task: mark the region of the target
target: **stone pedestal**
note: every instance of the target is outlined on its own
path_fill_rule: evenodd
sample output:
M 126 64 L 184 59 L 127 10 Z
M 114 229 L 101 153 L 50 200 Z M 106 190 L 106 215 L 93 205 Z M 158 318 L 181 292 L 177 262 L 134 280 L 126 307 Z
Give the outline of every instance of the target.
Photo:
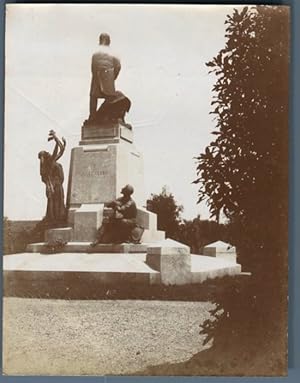
M 85 123 L 82 128 L 81 140 L 79 146 L 72 149 L 71 156 L 67 197 L 68 215 L 68 235 L 64 232 L 64 237 L 73 242 L 92 242 L 96 239 L 97 229 L 101 226 L 103 217 L 110 214 L 109 209 L 104 208 L 104 203 L 119 198 L 121 189 L 127 184 L 131 184 L 134 188 L 133 198 L 138 206 L 137 222 L 145 229 L 141 242 L 151 243 L 165 239 L 165 232 L 157 230 L 157 218 L 155 214 L 140 207 L 145 204 L 143 170 L 143 158 L 133 145 L 133 134 L 132 127 L 127 124 L 110 122 L 97 125 Z M 61 231 L 49 231 L 45 240 L 61 237 Z
M 83 204 L 105 203 L 120 196 L 120 192 L 123 186 L 130 183 L 134 188 L 134 199 L 138 205 L 143 205 L 145 201 L 144 192 L 143 159 L 141 153 L 137 151 L 133 144 L 124 139 L 123 136 L 132 134 L 131 130 L 125 126 L 118 126 L 107 128 L 111 133 L 117 135 L 108 140 L 104 128 L 94 129 L 94 134 L 99 134 L 93 139 L 89 139 L 88 143 L 83 140 L 84 144 L 72 149 L 70 167 L 69 180 L 67 198 L 67 206 L 70 208 L 77 207 Z M 98 136 L 102 133 L 102 137 Z
M 131 125 L 117 122 L 115 123 L 107 122 L 100 125 L 91 123 L 89 124 L 84 124 L 82 127 L 80 144 L 83 145 L 102 143 L 118 143 L 124 141 L 131 143 L 133 143 L 133 131 Z
M 103 212 L 104 204 L 82 204 L 81 207 L 76 210 L 74 216 L 74 239 L 79 242 L 91 242 L 95 240 L 97 231 L 97 228 L 99 228 L 102 222 L 103 216 Z
M 231 262 L 235 264 L 237 260 L 236 248 L 233 246 L 229 244 L 222 241 L 218 241 L 212 243 L 205 246 L 203 250 L 203 255 L 213 257 L 224 259 Z
M 45 241 L 48 242 L 60 241 L 65 242 L 69 242 L 73 240 L 73 231 L 72 227 L 64 227 L 66 228 L 62 228 L 50 229 L 45 232 Z
M 156 283 L 161 283 L 165 285 L 184 285 L 192 282 L 192 275 L 191 262 L 190 247 L 169 239 L 150 246 L 147 249 L 146 264 L 155 270 L 160 272 L 160 280 L 157 280 Z
M 145 229 L 143 234 L 142 241 L 148 243 L 154 242 L 161 241 L 165 239 L 165 232 L 160 230 L 157 230 L 157 215 L 142 208 L 138 208 L 137 215 L 137 222 Z

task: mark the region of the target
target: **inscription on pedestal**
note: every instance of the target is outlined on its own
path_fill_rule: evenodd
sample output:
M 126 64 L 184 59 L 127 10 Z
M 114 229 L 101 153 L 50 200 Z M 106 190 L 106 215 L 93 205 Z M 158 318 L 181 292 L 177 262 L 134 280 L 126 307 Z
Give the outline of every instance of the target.
M 103 170 L 94 169 L 90 166 L 89 166 L 86 173 L 82 173 L 82 176 L 93 177 L 97 177 L 104 176 L 108 175 L 107 171 Z
M 115 159 L 116 155 L 116 149 L 110 146 L 109 150 L 103 151 L 93 151 L 89 152 L 85 151 L 81 148 L 74 148 L 72 154 L 72 162 L 70 176 L 71 183 L 70 184 L 68 196 L 68 201 L 70 205 L 86 203 L 102 203 L 110 200 L 116 197 L 116 163 Z
M 102 203 L 110 201 L 118 197 L 122 188 L 127 184 L 133 185 L 135 192 L 135 200 L 140 205 L 144 204 L 143 173 L 143 159 L 140 153 L 136 152 L 133 146 L 129 145 L 96 145 L 92 146 L 86 145 L 72 149 L 69 181 L 67 203 L 70 208 L 83 204 Z

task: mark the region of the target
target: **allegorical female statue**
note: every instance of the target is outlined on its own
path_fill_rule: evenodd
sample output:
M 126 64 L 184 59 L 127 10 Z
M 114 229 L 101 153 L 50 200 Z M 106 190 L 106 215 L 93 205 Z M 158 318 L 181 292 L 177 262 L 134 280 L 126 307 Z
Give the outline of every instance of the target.
M 55 141 L 55 146 L 52 154 L 46 151 L 39 152 L 38 157 L 40 160 L 40 173 L 42 181 L 46 185 L 47 207 L 45 219 L 50 226 L 58 226 L 64 223 L 66 216 L 66 209 L 64 199 L 64 192 L 63 187 L 64 175 L 62 165 L 57 162 L 64 152 L 66 146 L 66 142 L 64 138 L 61 140 L 57 137 L 55 132 L 52 129 L 49 133 L 48 141 L 53 140 Z

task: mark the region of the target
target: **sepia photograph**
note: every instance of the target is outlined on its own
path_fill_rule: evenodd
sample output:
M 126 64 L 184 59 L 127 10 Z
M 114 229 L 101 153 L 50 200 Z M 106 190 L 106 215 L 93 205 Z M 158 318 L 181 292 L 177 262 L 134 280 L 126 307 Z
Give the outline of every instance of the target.
M 5 15 L 4 195 L 3 220 L 2 375 L 13 376 L 288 376 L 288 243 L 290 6 L 251 5 L 39 4 L 6 4 Z

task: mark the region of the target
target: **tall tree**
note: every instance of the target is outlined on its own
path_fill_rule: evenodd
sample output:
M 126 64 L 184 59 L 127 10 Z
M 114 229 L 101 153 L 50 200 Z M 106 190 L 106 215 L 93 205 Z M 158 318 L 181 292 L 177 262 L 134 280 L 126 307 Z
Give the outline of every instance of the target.
M 211 216 L 217 218 L 223 213 L 232 223 L 235 233 L 235 240 L 242 249 L 251 251 L 255 250 L 254 254 L 266 253 L 275 255 L 287 247 L 288 193 L 288 77 L 289 55 L 289 12 L 288 7 L 255 6 L 250 8 L 246 7 L 240 12 L 235 10 L 233 14 L 227 17 L 226 44 L 214 59 L 206 64 L 217 77 L 212 104 L 215 108 L 212 112 L 216 117 L 216 129 L 213 133 L 216 137 L 198 158 L 197 173 L 198 177 L 195 182 L 199 184 L 199 202 L 205 200 L 209 205 Z
M 163 187 L 161 194 L 151 194 L 151 198 L 147 202 L 147 209 L 157 214 L 158 225 L 158 229 L 166 232 L 166 237 L 176 239 L 180 221 L 180 214 L 183 210 L 183 206 L 179 205 L 176 201 L 172 193 L 168 192 L 166 187 Z
M 249 280 L 240 279 L 232 286 L 227 286 L 216 298 L 215 321 L 206 321 L 203 332 L 214 339 L 214 345 L 219 345 L 218 356 L 222 349 L 231 360 L 242 361 L 251 360 L 251 365 L 256 365 L 255 374 L 270 375 L 276 370 L 279 375 L 287 368 L 287 252 L 288 194 L 288 78 L 289 56 L 289 7 L 257 6 L 233 12 L 226 20 L 226 45 L 207 65 L 218 78 L 214 86 L 213 113 L 216 118 L 215 138 L 198 158 L 197 177 L 195 183 L 199 184 L 199 201 L 205 200 L 209 206 L 212 217 L 218 218 L 222 213 L 229 219 L 229 236 L 237 247 L 239 254 L 238 260 L 246 270 L 254 272 Z M 267 363 L 259 364 L 266 353 L 269 358 Z

